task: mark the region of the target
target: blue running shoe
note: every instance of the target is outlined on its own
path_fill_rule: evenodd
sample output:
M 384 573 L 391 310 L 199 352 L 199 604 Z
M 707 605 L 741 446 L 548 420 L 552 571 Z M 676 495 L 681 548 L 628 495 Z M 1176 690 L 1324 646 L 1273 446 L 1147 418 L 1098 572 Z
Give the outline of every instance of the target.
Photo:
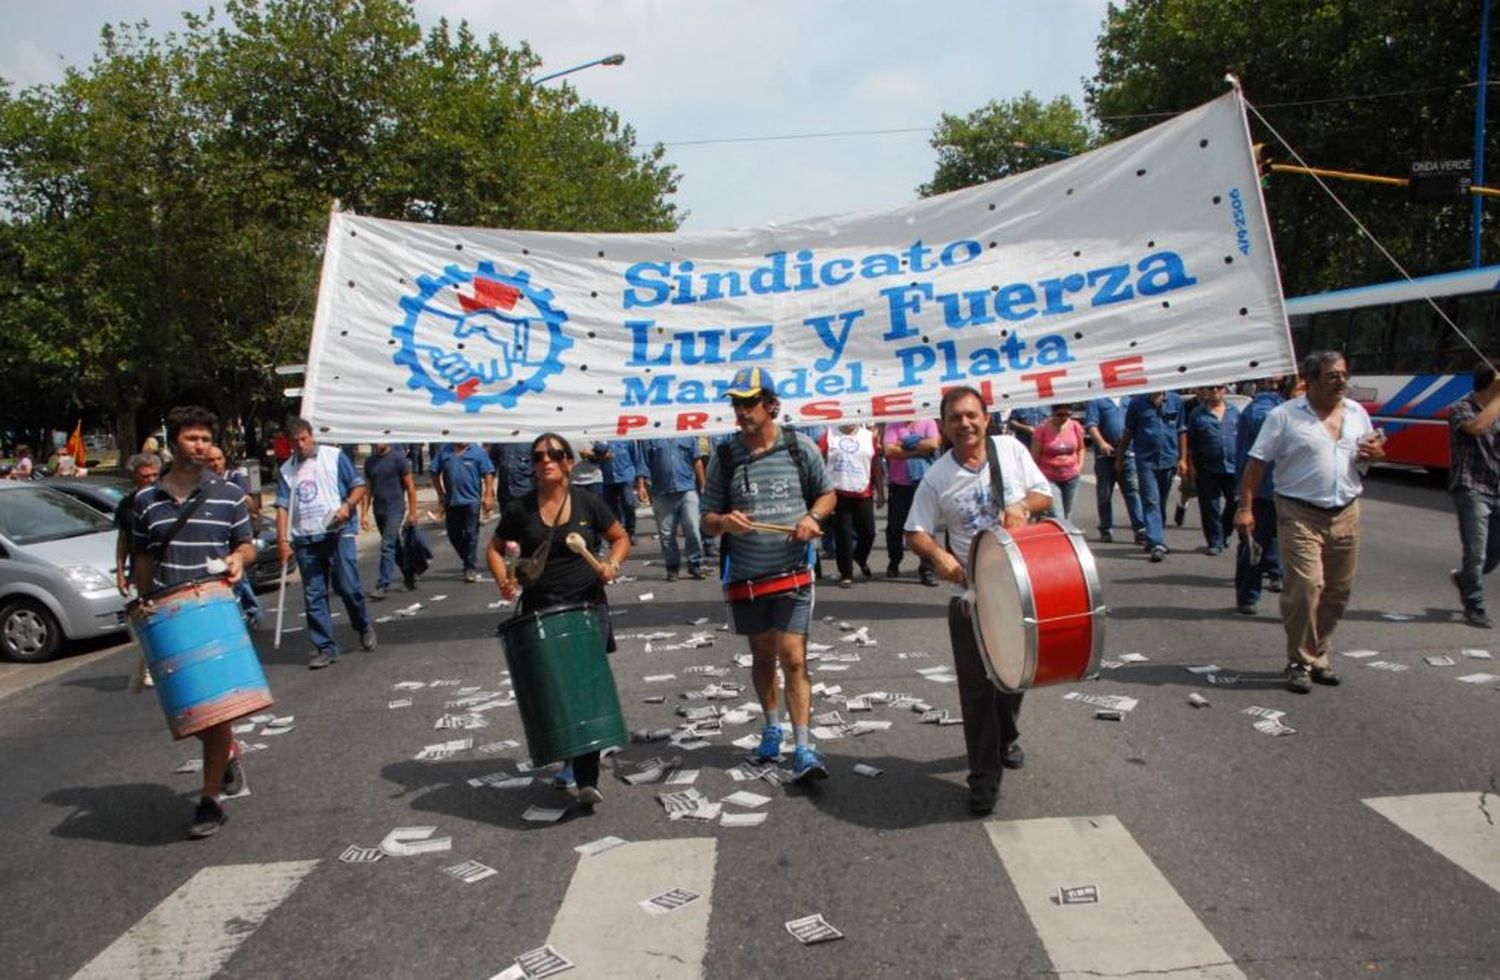
M 576 786 L 576 781 L 573 768 L 573 764 L 570 759 L 563 766 L 561 770 L 553 777 L 552 782 L 553 787 L 560 789 L 570 789 Z
M 762 763 L 774 762 L 781 758 L 781 746 L 783 734 L 782 726 L 776 725 L 770 725 L 763 728 L 761 742 L 753 756 L 754 761 Z
M 803 745 L 796 748 L 792 763 L 793 779 L 798 782 L 825 779 L 829 775 L 822 755 L 810 746 Z

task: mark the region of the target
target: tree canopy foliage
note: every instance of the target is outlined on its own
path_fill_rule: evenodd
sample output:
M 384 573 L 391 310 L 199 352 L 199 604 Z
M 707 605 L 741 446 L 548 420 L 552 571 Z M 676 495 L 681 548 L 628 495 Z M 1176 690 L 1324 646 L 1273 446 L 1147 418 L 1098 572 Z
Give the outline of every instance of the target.
M 1017 98 L 1003 101 L 993 100 L 962 118 L 944 113 L 936 127 L 930 144 L 939 152 L 934 178 L 917 189 L 924 197 L 1010 176 L 1083 151 L 1090 146 L 1091 133 L 1079 108 L 1065 95 L 1044 104 L 1029 91 Z
M 1022 150 L 1017 143 L 1077 150 L 1130 135 L 1224 94 L 1226 72 L 1240 77 L 1247 98 L 1286 142 L 1252 114 L 1252 135 L 1276 161 L 1293 164 L 1293 149 L 1309 166 L 1405 178 L 1413 161 L 1470 157 L 1472 153 L 1481 0 L 1436 4 L 1420 0 L 1134 0 L 1110 6 L 1099 36 L 1096 73 L 1085 81 L 1086 117 L 1064 96 L 1044 105 L 1030 93 L 1009 101 L 994 101 L 962 118 L 944 114 L 931 141 L 939 156 L 933 180 L 919 189 L 923 195 L 951 190 L 1049 163 L 1055 155 Z M 1278 172 L 1264 189 L 1285 290 L 1290 295 L 1399 278 L 1399 274 L 1311 177 Z M 1470 206 L 1467 199 L 1446 205 L 1412 203 L 1402 188 L 1336 180 L 1329 186 L 1411 273 L 1417 275 L 1463 268 L 1470 260 Z M 1483 237 L 1485 262 L 1500 261 L 1500 234 L 1489 220 Z M 1487 138 L 1486 157 L 1500 163 L 1494 128 Z
M 638 152 L 635 133 L 613 111 L 581 101 L 571 87 L 528 84 L 540 60 L 524 43 L 516 46 L 443 22 L 424 34 L 409 5 L 399 0 L 228 0 L 222 17 L 185 15 L 183 30 L 154 38 L 144 23 L 105 28 L 92 64 L 69 70 L 60 83 L 21 90 L 0 81 L 0 328 L 12 346 L 0 366 L 0 408 L 10 428 L 63 423 L 85 407 L 112 415 L 123 439 L 134 441 L 136 421 L 178 401 L 196 401 L 237 416 L 260 404 L 281 408 L 271 364 L 300 358 L 307 342 L 328 210 L 335 200 L 361 213 L 400 219 L 546 230 L 655 231 L 676 228 L 676 174 L 659 146 Z

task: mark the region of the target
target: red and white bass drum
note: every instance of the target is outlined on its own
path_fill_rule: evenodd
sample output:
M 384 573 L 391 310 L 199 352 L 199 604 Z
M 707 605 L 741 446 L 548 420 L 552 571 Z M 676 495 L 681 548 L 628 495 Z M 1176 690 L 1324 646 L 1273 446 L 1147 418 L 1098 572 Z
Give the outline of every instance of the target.
M 1050 517 L 1020 529 L 987 528 L 976 535 L 969 551 L 967 574 L 972 597 L 972 623 L 981 659 L 993 683 L 1010 694 L 1036 687 L 1079 681 L 1096 673 L 1104 645 L 1106 611 L 1095 563 L 1082 531 Z

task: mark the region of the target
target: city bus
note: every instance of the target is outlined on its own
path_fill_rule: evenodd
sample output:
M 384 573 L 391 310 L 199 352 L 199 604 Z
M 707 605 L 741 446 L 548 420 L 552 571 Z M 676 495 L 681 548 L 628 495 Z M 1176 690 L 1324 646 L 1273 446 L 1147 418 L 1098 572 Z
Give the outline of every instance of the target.
M 1446 471 L 1450 464 L 1446 417 L 1448 406 L 1472 390 L 1471 372 L 1479 357 L 1431 308 L 1429 296 L 1488 358 L 1500 352 L 1500 265 L 1469 270 L 1297 297 L 1286 301 L 1294 347 L 1298 357 L 1315 350 L 1339 350 L 1345 354 L 1351 376 L 1349 397 L 1361 402 L 1387 437 L 1388 461 Z

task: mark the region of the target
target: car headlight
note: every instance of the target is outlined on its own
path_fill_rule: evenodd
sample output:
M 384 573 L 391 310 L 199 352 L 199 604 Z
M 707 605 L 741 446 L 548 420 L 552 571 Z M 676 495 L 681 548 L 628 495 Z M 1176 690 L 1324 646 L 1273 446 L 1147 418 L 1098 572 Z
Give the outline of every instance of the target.
M 111 581 L 95 567 L 86 565 L 72 565 L 62 567 L 61 571 L 68 580 L 72 584 L 81 592 L 94 592 L 115 589 L 115 584 Z

